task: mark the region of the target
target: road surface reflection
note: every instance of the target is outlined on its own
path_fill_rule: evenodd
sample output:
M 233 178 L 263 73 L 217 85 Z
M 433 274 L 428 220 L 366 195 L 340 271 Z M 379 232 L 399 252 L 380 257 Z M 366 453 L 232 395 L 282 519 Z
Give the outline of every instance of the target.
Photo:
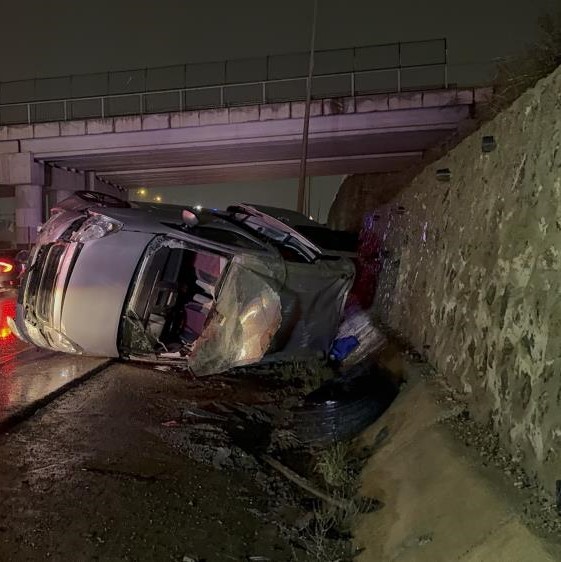
M 12 292 L 0 293 L 0 367 L 8 359 L 14 355 L 29 347 L 18 339 L 11 331 L 7 322 L 8 317 L 15 317 L 16 311 L 16 295 Z
M 7 317 L 15 317 L 16 305 L 16 297 L 14 293 L 0 293 L 0 425 L 32 408 L 39 405 L 50 396 L 59 392 L 68 384 L 104 363 L 105 359 L 85 357 L 77 357 L 41 350 L 20 341 L 11 331 L 7 323 Z

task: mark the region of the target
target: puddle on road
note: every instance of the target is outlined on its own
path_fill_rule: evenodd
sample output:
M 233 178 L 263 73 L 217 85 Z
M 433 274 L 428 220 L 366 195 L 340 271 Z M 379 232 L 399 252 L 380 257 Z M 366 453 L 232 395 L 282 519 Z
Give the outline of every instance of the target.
M 40 405 L 51 395 L 59 391 L 92 370 L 106 363 L 106 359 L 83 357 L 77 357 L 32 349 L 7 359 L 0 367 L 0 425 L 7 423 L 14 416 L 19 416 L 23 414 L 29 409 Z

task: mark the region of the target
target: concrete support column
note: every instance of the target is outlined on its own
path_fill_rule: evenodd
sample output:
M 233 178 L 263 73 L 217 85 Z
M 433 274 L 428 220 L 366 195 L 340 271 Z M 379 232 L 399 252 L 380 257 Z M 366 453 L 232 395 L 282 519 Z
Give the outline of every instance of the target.
M 43 221 L 43 189 L 41 185 L 36 185 L 28 184 L 16 186 L 15 191 L 16 207 L 15 211 L 16 233 L 16 242 L 19 247 L 27 247 L 35 242 L 37 235 L 37 228 Z
M 91 191 L 92 191 L 96 190 L 96 186 L 97 180 L 95 171 L 87 171 L 86 174 L 86 180 L 85 184 L 86 186 L 86 190 Z

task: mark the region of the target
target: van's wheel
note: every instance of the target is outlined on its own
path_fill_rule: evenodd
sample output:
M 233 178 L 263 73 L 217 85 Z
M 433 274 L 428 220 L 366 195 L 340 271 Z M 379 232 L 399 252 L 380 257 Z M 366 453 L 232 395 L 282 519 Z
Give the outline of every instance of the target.
M 392 402 L 399 391 L 382 369 L 373 368 L 367 372 L 356 375 L 352 373 L 332 380 L 307 396 L 301 406 L 292 410 L 293 430 L 298 439 L 304 444 L 327 445 L 334 442 L 352 439 L 379 418 Z

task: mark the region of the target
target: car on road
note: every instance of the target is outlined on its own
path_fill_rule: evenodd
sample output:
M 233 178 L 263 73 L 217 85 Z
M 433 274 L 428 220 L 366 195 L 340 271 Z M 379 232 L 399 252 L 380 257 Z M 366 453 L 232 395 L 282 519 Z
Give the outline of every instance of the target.
M 127 202 L 98 192 L 78 192 L 60 204 L 40 230 L 19 290 L 16 319 L 10 324 L 20 338 L 41 347 L 64 352 L 185 366 L 196 375 L 219 373 L 234 367 L 262 361 L 327 354 L 337 333 L 346 300 L 355 275 L 353 241 L 293 211 L 241 204 L 221 210 Z

